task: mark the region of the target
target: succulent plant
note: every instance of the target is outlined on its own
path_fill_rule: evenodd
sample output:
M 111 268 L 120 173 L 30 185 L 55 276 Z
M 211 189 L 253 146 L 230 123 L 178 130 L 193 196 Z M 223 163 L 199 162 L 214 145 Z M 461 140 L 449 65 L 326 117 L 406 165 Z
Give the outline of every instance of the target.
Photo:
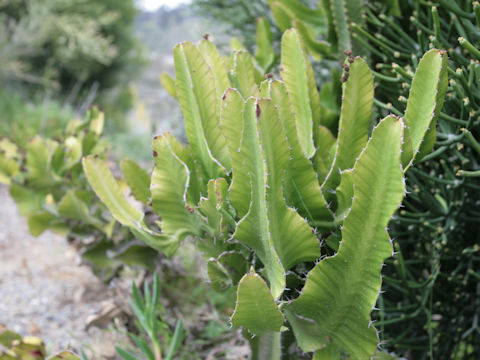
M 376 302 L 381 284 L 380 272 L 384 261 L 393 251 L 386 229 L 391 217 L 402 201 L 405 189 L 403 172 L 434 146 L 429 142 L 422 142 L 441 107 L 446 79 L 446 54 L 437 50 L 429 51 L 420 62 L 405 117 L 387 116 L 369 132 L 373 101 L 373 76 L 365 61 L 348 53 L 344 68 L 343 100 L 336 136 L 327 127 L 337 128 L 322 116 L 322 105 L 311 67 L 297 30 L 291 28 L 282 35 L 281 80 L 275 80 L 270 75 L 262 82 L 251 55 L 243 51 L 234 52 L 229 61 L 225 61 L 207 38 L 196 45 L 185 41 L 174 48 L 175 69 L 174 92 L 183 112 L 189 145 L 183 146 L 168 133 L 153 138 L 153 152 L 155 165 L 150 184 L 153 211 L 160 217 L 159 230 L 148 226 L 142 214 L 127 202 L 104 162 L 92 156 L 84 158 L 83 166 L 92 187 L 118 220 L 148 244 L 171 255 L 185 238 L 193 238 L 206 257 L 208 273 L 214 287 L 220 291 L 232 286 L 237 288 L 237 301 L 231 322 L 250 332 L 253 359 L 278 359 L 288 346 L 286 332 L 292 332 L 301 351 L 315 353 L 315 357 L 346 352 L 354 358 L 365 359 L 375 354 L 379 339 L 370 319 L 370 313 Z

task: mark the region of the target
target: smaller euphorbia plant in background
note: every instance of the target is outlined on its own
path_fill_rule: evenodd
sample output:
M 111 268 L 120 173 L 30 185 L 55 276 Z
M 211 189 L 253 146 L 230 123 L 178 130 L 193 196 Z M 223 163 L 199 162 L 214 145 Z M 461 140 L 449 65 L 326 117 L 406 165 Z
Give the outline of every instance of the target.
M 81 165 L 81 158 L 92 153 L 106 159 L 108 152 L 108 144 L 102 137 L 104 118 L 101 112 L 94 108 L 88 112 L 85 120 L 72 119 L 56 138 L 48 138 L 37 136 L 22 144 L 18 144 L 6 138 L 0 139 L 0 182 L 9 185 L 10 194 L 16 203 L 21 214 L 27 218 L 30 233 L 34 236 L 38 236 L 48 229 L 64 235 L 79 248 L 84 259 L 93 265 L 93 269 L 105 280 L 111 279 L 123 265 L 140 266 L 153 270 L 157 252 L 140 242 L 127 230 L 117 225 L 115 220 L 102 202 L 98 200 L 87 181 Z M 148 174 L 134 162 L 130 160 L 124 160 L 121 165 L 125 181 L 131 185 L 133 195 L 138 201 L 146 203 L 147 199 L 145 195 L 137 191 L 137 183 L 149 185 L 150 179 Z

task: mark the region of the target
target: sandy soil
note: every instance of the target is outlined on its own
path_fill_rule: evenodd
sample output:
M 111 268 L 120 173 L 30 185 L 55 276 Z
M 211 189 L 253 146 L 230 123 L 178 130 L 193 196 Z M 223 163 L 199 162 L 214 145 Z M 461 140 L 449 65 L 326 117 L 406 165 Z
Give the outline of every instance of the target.
M 69 347 L 78 351 L 81 347 L 92 358 L 111 358 L 115 355 L 114 344 L 117 334 L 93 327 L 87 330 L 85 325 L 87 318 L 101 309 L 102 301 L 107 299 L 109 292 L 105 285 L 98 280 L 87 266 L 80 265 L 80 259 L 75 250 L 69 246 L 64 238 L 48 232 L 35 239 L 29 234 L 26 219 L 19 214 L 15 204 L 8 194 L 8 188 L 1 186 L 0 191 L 1 210 L 0 215 L 0 323 L 23 335 L 33 335 L 43 338 L 50 353 Z
M 26 218 L 20 215 L 14 202 L 8 194 L 8 188 L 0 185 L 0 324 L 20 334 L 41 337 L 47 345 L 49 355 L 69 347 L 78 354 L 83 349 L 89 360 L 104 359 L 119 359 L 115 351 L 115 345 L 125 346 L 125 336 L 116 331 L 112 331 L 111 316 L 98 316 L 98 314 L 124 310 L 130 312 L 126 301 L 128 297 L 131 280 L 119 278 L 106 285 L 99 280 L 86 265 L 82 265 L 80 257 L 75 249 L 69 245 L 63 237 L 47 232 L 36 238 L 29 234 Z M 224 353 L 221 357 L 227 360 L 243 360 L 249 358 L 249 349 L 239 330 L 204 349 L 198 349 L 199 358 L 210 360 L 219 359 L 215 354 Z M 210 319 L 219 317 L 214 307 L 206 302 L 202 308 L 196 309 L 191 321 L 184 321 L 190 335 L 185 341 L 193 341 L 192 334 L 201 333 Z M 128 325 L 128 317 L 121 315 L 115 317 L 116 326 Z M 95 324 L 108 329 L 106 330 L 91 325 L 87 330 L 86 323 L 96 317 Z M 172 261 L 167 266 L 173 269 L 181 266 Z

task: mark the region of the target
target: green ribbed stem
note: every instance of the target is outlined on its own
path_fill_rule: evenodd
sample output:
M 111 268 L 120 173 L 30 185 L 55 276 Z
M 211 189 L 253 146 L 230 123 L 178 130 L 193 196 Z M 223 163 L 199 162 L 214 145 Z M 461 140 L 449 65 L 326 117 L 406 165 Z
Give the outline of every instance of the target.
M 245 335 L 249 341 L 251 346 L 251 360 L 281 360 L 281 332 L 270 332 L 259 336 L 255 336 L 254 338 L 249 338 L 249 334 Z

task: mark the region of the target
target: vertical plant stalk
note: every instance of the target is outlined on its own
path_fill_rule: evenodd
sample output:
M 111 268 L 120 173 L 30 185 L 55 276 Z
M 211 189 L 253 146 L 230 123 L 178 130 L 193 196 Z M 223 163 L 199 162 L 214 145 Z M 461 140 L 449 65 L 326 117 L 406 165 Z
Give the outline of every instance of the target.
M 392 254 L 392 247 L 386 228 L 390 218 L 399 206 L 403 198 L 405 188 L 402 169 L 400 163 L 400 151 L 403 138 L 403 120 L 390 115 L 380 122 L 373 132 L 370 140 L 354 166 L 353 173 L 354 193 L 352 207 L 344 221 L 342 233 L 342 242 L 337 254 L 319 262 L 309 274 L 300 296 L 286 308 L 296 314 L 315 321 L 322 332 L 329 336 L 332 342 L 356 358 L 363 359 L 370 358 L 375 352 L 378 342 L 376 330 L 370 322 L 370 312 L 375 304 L 381 285 L 380 275 L 383 262 Z

